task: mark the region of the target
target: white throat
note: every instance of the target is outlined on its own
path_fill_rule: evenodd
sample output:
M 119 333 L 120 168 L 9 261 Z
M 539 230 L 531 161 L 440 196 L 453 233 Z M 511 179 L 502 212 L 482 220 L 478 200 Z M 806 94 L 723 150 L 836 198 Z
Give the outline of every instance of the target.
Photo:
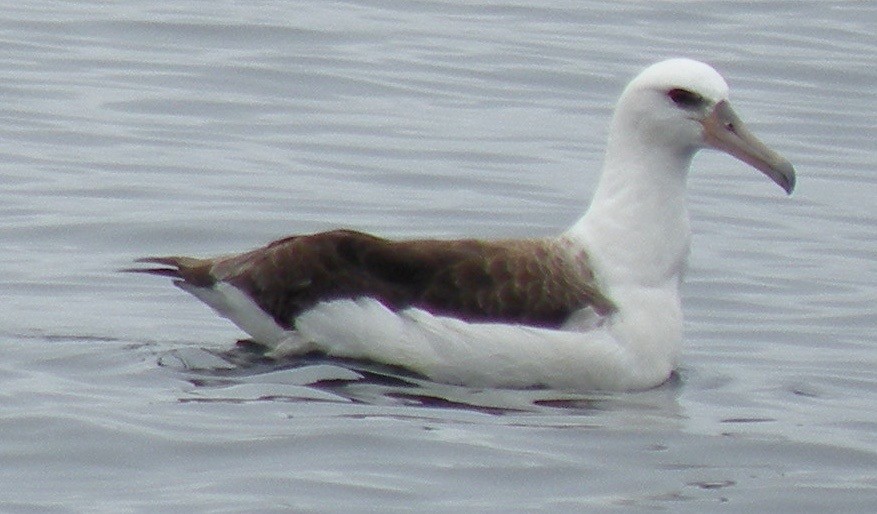
M 695 148 L 680 150 L 678 145 L 645 140 L 635 127 L 624 127 L 624 120 L 616 116 L 607 148 L 602 174 L 589 209 L 563 236 L 585 251 L 599 287 L 617 308 L 608 325 L 610 332 L 621 345 L 631 350 L 631 369 L 651 370 L 655 367 L 670 369 L 674 366 L 682 335 L 682 313 L 679 289 L 687 264 L 690 242 L 690 229 L 686 203 L 685 182 Z
M 580 241 L 585 247 L 598 275 L 597 279 L 606 286 L 659 287 L 678 287 L 686 266 L 690 240 L 690 230 L 686 201 L 686 180 L 690 164 L 696 148 L 680 148 L 667 141 L 657 141 L 647 135 L 656 133 L 636 126 L 635 113 L 620 109 L 613 120 L 602 173 L 590 207 L 583 217 L 565 235 Z

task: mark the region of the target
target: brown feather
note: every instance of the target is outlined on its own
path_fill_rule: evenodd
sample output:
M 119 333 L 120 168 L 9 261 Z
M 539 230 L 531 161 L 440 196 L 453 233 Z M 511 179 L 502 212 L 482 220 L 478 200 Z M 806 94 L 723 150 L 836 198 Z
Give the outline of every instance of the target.
M 546 327 L 558 327 L 576 310 L 590 305 L 601 315 L 614 309 L 611 302 L 598 291 L 584 262 L 572 262 L 552 251 L 551 242 L 540 240 L 494 241 L 466 240 L 449 241 L 437 240 L 393 241 L 350 230 L 337 230 L 317 234 L 288 237 L 248 253 L 209 260 L 175 257 L 145 259 L 140 262 L 164 264 L 178 269 L 179 277 L 195 285 L 208 287 L 217 281 L 225 281 L 244 291 L 282 326 L 292 328 L 297 315 L 322 301 L 367 296 L 375 298 L 392 310 L 415 306 L 437 315 L 455 316 L 469 321 L 518 323 Z
M 395 242 L 354 231 L 338 230 L 318 234 L 293 237 L 278 241 L 263 249 L 215 263 L 213 273 L 217 279 L 225 280 L 247 292 L 283 326 L 292 326 L 299 313 L 324 300 L 364 296 L 374 297 L 393 310 L 414 306 L 436 314 L 453 316 L 472 321 L 502 321 L 544 326 L 559 326 L 575 310 L 591 304 L 601 314 L 613 309 L 611 303 L 597 291 L 591 276 L 582 276 L 582 271 L 549 250 L 546 242 L 537 240 L 487 242 L 475 240 L 446 241 L 428 240 Z
M 140 263 L 159 264 L 169 266 L 165 268 L 129 269 L 122 271 L 137 272 L 168 276 L 182 279 L 194 285 L 201 287 L 210 287 L 216 282 L 216 278 L 212 276 L 211 270 L 214 260 L 208 259 L 198 259 L 189 257 L 170 256 L 166 257 L 148 257 L 135 260 Z

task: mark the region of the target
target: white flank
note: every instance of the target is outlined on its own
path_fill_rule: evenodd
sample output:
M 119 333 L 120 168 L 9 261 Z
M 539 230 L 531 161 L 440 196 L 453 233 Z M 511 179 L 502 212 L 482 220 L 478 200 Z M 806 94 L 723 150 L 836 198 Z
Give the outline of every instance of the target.
M 248 296 L 242 291 L 228 283 L 220 282 L 209 288 L 196 286 L 178 279 L 174 284 L 193 295 L 216 311 L 220 315 L 227 318 L 258 342 L 271 347 L 278 345 L 289 333 L 280 326 Z

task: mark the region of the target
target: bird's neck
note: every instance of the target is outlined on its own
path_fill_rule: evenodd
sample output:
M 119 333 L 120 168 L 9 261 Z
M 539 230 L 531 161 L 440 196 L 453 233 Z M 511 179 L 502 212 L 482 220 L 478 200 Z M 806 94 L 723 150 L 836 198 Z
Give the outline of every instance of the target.
M 577 240 L 583 245 L 601 280 L 610 285 L 641 287 L 678 287 L 687 262 L 690 237 L 685 188 L 687 173 L 695 150 L 678 151 L 667 145 L 663 145 L 637 137 L 636 127 L 620 126 L 616 118 L 607 148 L 602 174 L 591 204 L 585 215 L 567 232 L 566 237 Z

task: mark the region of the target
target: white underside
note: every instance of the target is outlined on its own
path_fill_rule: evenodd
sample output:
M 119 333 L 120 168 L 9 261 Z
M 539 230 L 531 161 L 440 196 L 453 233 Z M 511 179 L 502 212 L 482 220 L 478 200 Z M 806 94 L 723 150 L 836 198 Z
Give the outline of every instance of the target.
M 678 339 L 681 335 L 671 327 L 668 333 L 632 334 L 627 320 L 617 315 L 603 319 L 587 309 L 577 314 L 560 330 L 494 323 L 470 323 L 454 318 L 439 316 L 414 308 L 393 312 L 374 299 L 338 300 L 321 303 L 296 318 L 297 330 L 284 330 L 245 294 L 229 284 L 220 282 L 212 288 L 200 288 L 178 281 L 180 286 L 232 321 L 256 341 L 269 347 L 274 358 L 319 351 L 331 356 L 368 360 L 402 366 L 437 381 L 476 387 L 508 387 L 521 388 L 541 386 L 573 390 L 634 390 L 654 387 L 667 379 L 675 364 L 676 351 L 667 351 L 667 339 Z M 657 338 L 640 348 L 620 343 L 631 337 Z M 673 340 L 669 346 L 675 349 L 679 341 Z M 666 306 L 666 299 L 660 298 L 658 302 Z

